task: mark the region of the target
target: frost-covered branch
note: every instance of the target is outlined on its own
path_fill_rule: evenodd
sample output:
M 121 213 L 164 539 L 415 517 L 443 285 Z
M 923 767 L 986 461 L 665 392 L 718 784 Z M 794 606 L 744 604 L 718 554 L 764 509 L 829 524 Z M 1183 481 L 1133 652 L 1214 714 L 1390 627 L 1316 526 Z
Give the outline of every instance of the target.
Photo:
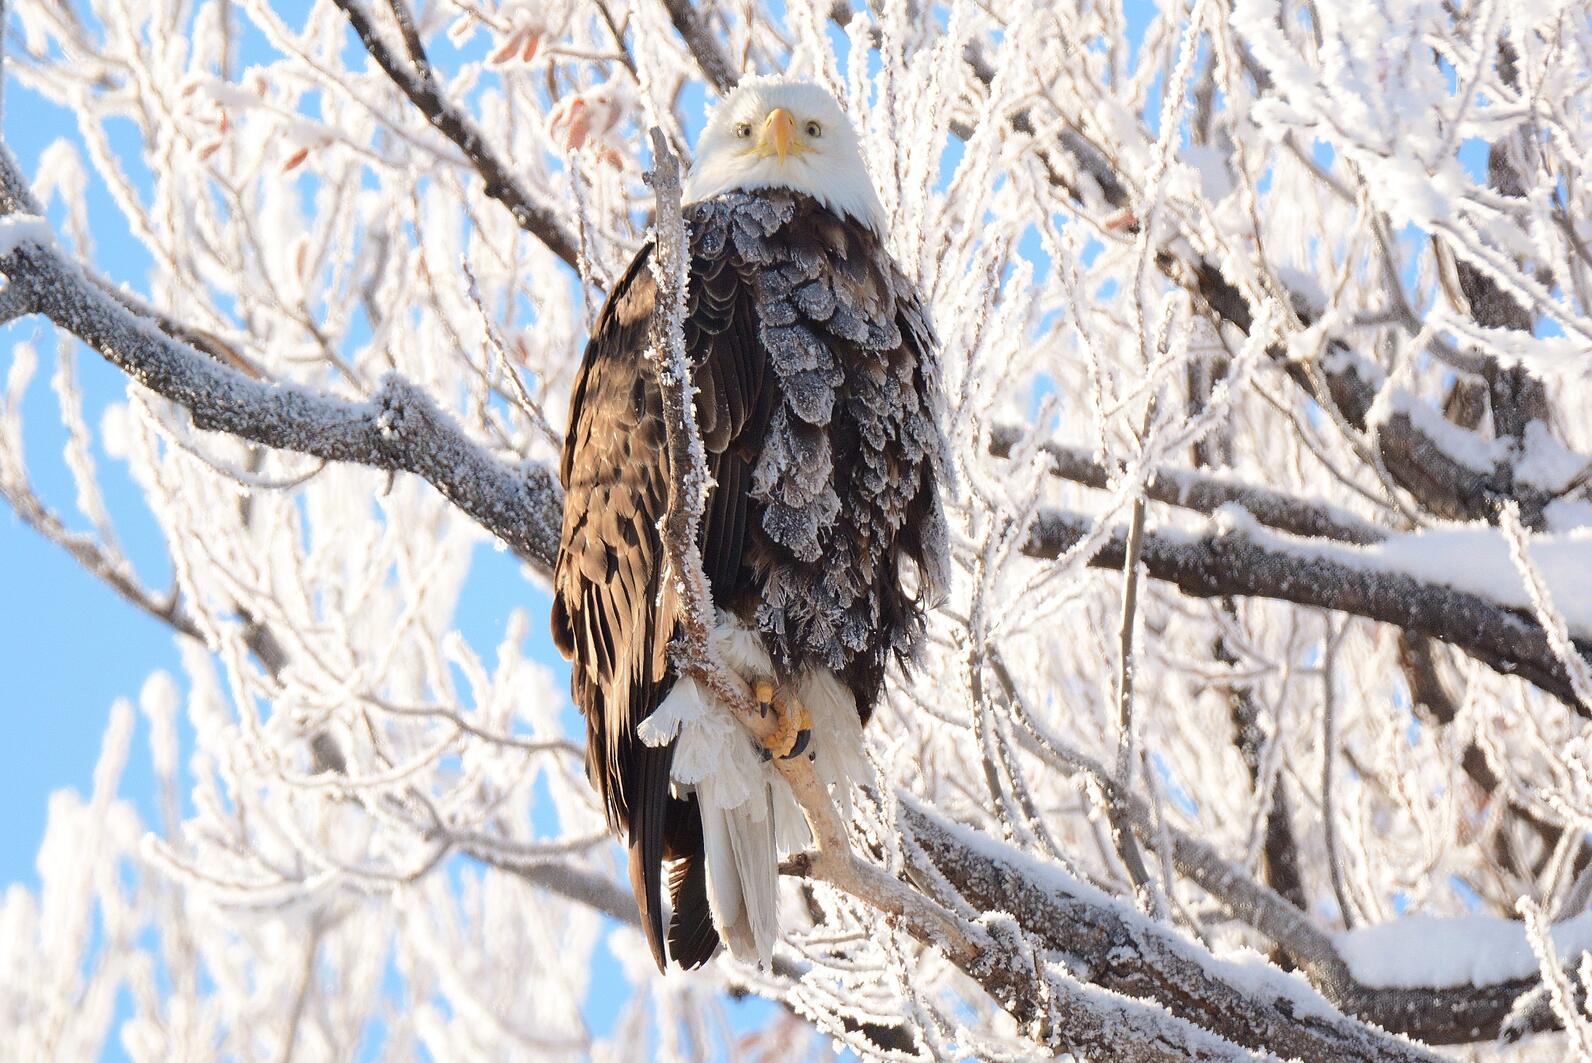
M 110 555 L 102 544 L 83 534 L 72 531 L 56 513 L 48 507 L 27 484 L 9 483 L 0 478 L 0 495 L 22 522 L 46 539 L 65 550 L 85 571 L 102 581 L 130 604 L 185 636 L 201 640 L 203 635 L 191 619 L 184 615 L 180 602 L 175 595 L 160 596 L 137 580 L 122 560 Z M 5 471 L 0 462 L 0 474 Z
M 701 559 L 699 544 L 700 524 L 710 487 L 703 444 L 697 424 L 692 367 L 685 347 L 684 332 L 690 248 L 682 212 L 680 163 L 660 128 L 650 130 L 655 164 L 649 179 L 656 200 L 654 248 L 650 264 L 658 291 L 648 356 L 660 387 L 669 477 L 665 514 L 659 526 L 667 560 L 665 585 L 675 602 L 681 630 L 673 649 L 677 669 L 702 681 L 757 740 L 771 738 L 779 723 L 773 715 L 761 712 L 743 683 L 718 660 L 711 637 L 717 621 Z
M 1302 1046 L 1321 1036 L 1313 1051 L 1327 1051 L 1327 1058 L 1432 1058 L 1410 1043 L 1388 1038 L 1382 1030 L 1436 1044 L 1457 1044 L 1555 1029 L 1554 1015 L 1537 989 L 1537 977 L 1524 973 L 1475 982 L 1445 973 L 1441 984 L 1375 985 L 1359 980 L 1334 937 L 1317 928 L 1306 914 L 1223 858 L 1207 843 L 1178 829 L 1167 832 L 1178 873 L 1201 888 L 1238 919 L 1284 950 L 1325 1000 L 1315 998 L 1312 990 L 1277 973 L 1266 971 L 1261 992 L 1243 963 L 1215 961 L 1189 942 L 1118 902 L 1103 903 L 1093 888 L 989 838 L 973 835 L 906 797 L 902 806 L 921 843 L 943 875 L 971 902 L 1013 912 L 1041 938 L 1111 972 L 1106 986 L 1159 1001 L 1177 1014 L 1207 1010 L 1230 1023 L 1212 1026 L 1241 1044 L 1253 1037 L 1282 1037 Z M 1043 738 L 1043 753 L 1067 773 L 1082 773 L 1109 790 L 1116 787 L 1103 765 Z M 1147 841 L 1166 831 L 1143 799 L 1125 795 L 1122 802 L 1135 831 Z M 1313 998 L 1320 1009 L 1330 1004 L 1346 1017 L 1319 1029 L 1297 1029 L 1300 1014 L 1333 1017 L 1305 1006 Z M 1124 939 L 1132 941 L 1129 953 L 1120 949 Z
M 915 839 L 939 871 L 969 902 L 983 909 L 1010 912 L 1028 933 L 1064 955 L 1096 984 L 1119 993 L 1154 1001 L 1174 1014 L 1239 1043 L 1284 1057 L 1312 1059 L 1433 1061 L 1434 1055 L 1345 1017 L 1298 979 L 1267 970 L 1259 959 L 1219 961 L 1180 935 L 1064 874 L 987 838 L 945 821 L 925 806 L 904 797 L 903 816 Z
M 523 556 L 550 566 L 556 550 L 563 494 L 550 473 L 537 465 L 507 465 L 466 436 L 428 394 L 394 373 L 386 377 L 367 400 L 355 401 L 288 384 L 275 385 L 254 379 L 177 342 L 92 285 L 77 266 L 64 258 L 55 245 L 28 240 L 11 245 L 0 258 L 0 271 L 21 294 L 29 308 L 84 341 L 142 385 L 187 410 L 198 428 L 230 434 L 278 449 L 385 470 L 412 472 L 422 477 Z
M 710 30 L 693 0 L 662 0 L 672 23 L 691 52 L 705 77 L 721 95 L 728 93 L 739 82 L 739 76 L 731 59 Z

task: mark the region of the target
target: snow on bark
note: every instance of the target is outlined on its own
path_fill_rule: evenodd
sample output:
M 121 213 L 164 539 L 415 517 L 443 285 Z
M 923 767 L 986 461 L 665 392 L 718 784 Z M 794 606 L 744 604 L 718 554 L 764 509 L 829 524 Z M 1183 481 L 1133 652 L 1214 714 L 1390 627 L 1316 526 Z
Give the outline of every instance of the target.
M 21 245 L 26 243 L 49 248 L 54 242 L 53 230 L 44 218 L 34 215 L 21 215 L 13 214 L 0 219 L 0 257 L 10 254 Z
M 1482 915 L 1445 917 L 1417 914 L 1335 935 L 1335 945 L 1357 980 L 1368 986 L 1392 988 L 1482 986 L 1531 977 L 1539 966 L 1522 921 Z M 1592 949 L 1592 913 L 1585 913 L 1547 928 L 1555 951 L 1559 957 L 1575 956 Z

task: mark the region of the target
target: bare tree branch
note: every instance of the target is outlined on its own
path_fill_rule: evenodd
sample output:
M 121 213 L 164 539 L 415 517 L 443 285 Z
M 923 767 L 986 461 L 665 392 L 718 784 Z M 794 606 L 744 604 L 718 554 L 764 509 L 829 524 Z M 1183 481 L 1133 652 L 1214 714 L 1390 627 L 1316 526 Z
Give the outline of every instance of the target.
M 518 224 L 572 268 L 579 268 L 578 240 L 566 229 L 554 207 L 540 200 L 515 177 L 512 167 L 493 149 L 475 123 L 447 98 L 412 28 L 404 37 L 412 57 L 399 56 L 386 41 L 361 0 L 336 0 L 371 57 L 432 125 L 451 141 L 485 182 L 485 193 L 505 206 Z M 401 26 L 408 20 L 401 16 Z
M 739 81 L 736 67 L 707 26 L 692 0 L 662 0 L 672 23 L 689 49 L 703 73 L 721 96 L 732 90 Z
M 1400 572 L 1381 569 L 1369 555 L 1360 555 L 1353 547 L 1322 544 L 1290 548 L 1249 531 L 1236 529 L 1220 534 L 1187 537 L 1169 532 L 1148 532 L 1143 545 L 1144 565 L 1152 578 L 1175 584 L 1183 593 L 1197 597 L 1238 596 L 1263 597 L 1334 610 L 1383 622 L 1449 642 L 1502 674 L 1520 676 L 1572 706 L 1577 706 L 1569 681 L 1542 628 L 1532 618 L 1476 595 L 1425 582 Z M 1053 511 L 1042 514 L 1023 550 L 1035 558 L 1054 559 L 1089 534 L 1090 521 L 1072 514 Z M 1119 528 L 1089 563 L 1094 567 L 1119 569 L 1125 556 L 1125 533 Z M 1577 642 L 1578 651 L 1586 656 L 1592 648 Z
M 1346 511 L 1256 485 L 1184 468 L 1158 468 L 1147 479 L 1145 495 L 1154 501 L 1209 514 L 1228 504 L 1237 504 L 1266 526 L 1297 535 L 1367 545 L 1384 540 L 1391 533 Z M 1055 476 L 1100 490 L 1109 489 L 1112 473 L 1082 448 L 1049 441 L 1040 445 L 1051 460 L 1050 469 Z M 990 452 L 998 457 L 1008 457 L 1024 434 L 1020 428 L 998 427 L 991 433 Z
M 1284 772 L 1275 768 L 1272 772 L 1270 806 L 1265 810 L 1264 837 L 1261 853 L 1263 879 L 1282 897 L 1301 911 L 1307 910 L 1307 903 Z M 1258 794 L 1264 794 L 1266 764 L 1263 760 L 1264 742 L 1260 721 L 1260 708 L 1249 686 L 1236 682 L 1228 688 L 1229 711 L 1235 734 L 1235 742 Z M 1220 635 L 1213 648 L 1214 658 L 1231 667 L 1239 661 Z M 1236 623 L 1236 613 L 1230 600 L 1224 600 L 1220 606 Z

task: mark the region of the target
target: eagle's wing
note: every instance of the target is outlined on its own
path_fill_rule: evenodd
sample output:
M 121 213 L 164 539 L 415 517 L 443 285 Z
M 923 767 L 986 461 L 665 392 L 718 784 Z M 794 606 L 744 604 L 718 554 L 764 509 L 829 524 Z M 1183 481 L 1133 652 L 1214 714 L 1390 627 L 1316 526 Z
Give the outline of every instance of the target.
M 674 681 L 667 648 L 675 632 L 677 603 L 672 587 L 661 586 L 666 559 L 657 527 L 667 505 L 668 473 L 661 399 L 653 364 L 645 357 L 657 287 L 648 265 L 650 246 L 641 250 L 601 311 L 575 382 L 561 468 L 566 497 L 561 547 L 554 577 L 553 633 L 560 650 L 573 661 L 572 692 L 588 723 L 587 774 L 604 799 L 610 824 L 628 836 L 632 885 L 655 959 L 664 966 L 660 879 L 664 857 L 678 861 L 671 882 L 675 911 L 669 942 L 676 961 L 690 968 L 708 960 L 719 943 L 707 907 L 700 823 L 693 804 L 668 793 L 673 747 L 651 748 L 636 735 L 637 727 L 658 705 Z M 720 240 L 693 242 L 685 338 L 698 392 L 696 408 L 713 481 L 702 523 L 701 553 L 715 601 L 724 605 L 753 578 L 743 563 L 753 505 L 748 492 L 768 406 L 762 345 L 758 342 L 751 270 Z

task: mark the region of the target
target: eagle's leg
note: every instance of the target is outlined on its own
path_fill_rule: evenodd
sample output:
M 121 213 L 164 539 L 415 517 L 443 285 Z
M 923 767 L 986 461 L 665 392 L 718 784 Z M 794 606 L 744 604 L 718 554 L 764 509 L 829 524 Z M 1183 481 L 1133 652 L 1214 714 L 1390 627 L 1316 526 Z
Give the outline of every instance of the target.
M 753 684 L 753 693 L 765 717 L 771 709 L 777 714 L 778 728 L 762 743 L 767 753 L 785 759 L 793 758 L 804 752 L 810 740 L 812 722 L 810 712 L 801 701 L 788 691 L 777 691 L 771 680 L 761 679 Z

